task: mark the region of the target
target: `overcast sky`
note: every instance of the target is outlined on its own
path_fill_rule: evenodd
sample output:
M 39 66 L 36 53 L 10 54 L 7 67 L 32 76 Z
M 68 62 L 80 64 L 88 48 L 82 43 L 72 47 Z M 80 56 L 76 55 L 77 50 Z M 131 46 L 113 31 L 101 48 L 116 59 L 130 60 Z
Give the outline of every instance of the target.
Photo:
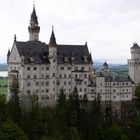
M 140 44 L 140 0 L 36 0 L 35 5 L 39 23 L 41 29 L 40 32 L 40 41 L 48 43 L 50 37 L 52 25 L 54 25 L 54 27 L 56 38 L 58 44 L 85 44 L 85 42 L 88 42 L 89 51 L 92 53 L 93 61 L 106 61 L 109 63 L 127 63 L 127 59 L 130 58 L 130 48 L 133 44 L 134 41 Z M 18 41 L 26 41 L 29 39 L 28 28 L 31 13 L 33 9 L 33 0 L 0 0 L 0 59 L 0 63 L 6 62 L 6 57 L 8 49 L 12 47 L 13 42 L 14 38 L 15 33 Z

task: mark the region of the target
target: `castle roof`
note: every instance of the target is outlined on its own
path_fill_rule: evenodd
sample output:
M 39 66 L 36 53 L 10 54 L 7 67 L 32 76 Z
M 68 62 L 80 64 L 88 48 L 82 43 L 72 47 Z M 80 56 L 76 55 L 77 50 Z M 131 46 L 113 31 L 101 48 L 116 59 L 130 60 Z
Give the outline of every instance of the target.
M 103 65 L 103 66 L 108 67 L 108 65 L 106 61 Z
M 105 78 L 105 82 L 128 82 L 132 80 L 127 76 L 106 76 Z
M 139 45 L 137 43 L 133 43 L 133 47 L 132 45 L 131 49 L 140 49 Z
M 52 31 L 49 44 L 52 44 L 56 45 L 56 41 L 54 31 L 52 27 Z
M 48 44 L 42 43 L 44 42 L 36 41 L 32 41 L 22 42 L 16 41 L 15 44 L 19 53 L 20 57 L 24 57 L 24 61 L 25 63 L 29 63 L 31 62 L 31 58 L 34 62 L 34 63 L 39 64 L 46 63 L 50 63 L 49 61 L 49 57 Z M 76 64 L 91 63 L 92 65 L 92 59 L 90 54 L 86 45 L 57 45 L 57 60 L 58 64 L 69 63 L 78 63 Z M 83 60 L 85 59 L 84 56 L 86 56 L 87 60 L 88 61 Z M 67 60 L 65 63 L 65 58 L 67 58 Z

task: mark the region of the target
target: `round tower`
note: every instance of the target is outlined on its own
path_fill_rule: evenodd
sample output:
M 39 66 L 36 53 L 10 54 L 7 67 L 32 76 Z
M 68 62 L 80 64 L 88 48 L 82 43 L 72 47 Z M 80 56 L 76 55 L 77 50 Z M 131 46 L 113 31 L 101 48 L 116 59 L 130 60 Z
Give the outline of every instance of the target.
M 130 50 L 131 50 L 131 59 L 128 59 L 128 63 L 129 75 L 136 85 L 139 83 L 140 83 L 140 48 L 138 44 L 137 43 L 133 43 L 133 45 Z

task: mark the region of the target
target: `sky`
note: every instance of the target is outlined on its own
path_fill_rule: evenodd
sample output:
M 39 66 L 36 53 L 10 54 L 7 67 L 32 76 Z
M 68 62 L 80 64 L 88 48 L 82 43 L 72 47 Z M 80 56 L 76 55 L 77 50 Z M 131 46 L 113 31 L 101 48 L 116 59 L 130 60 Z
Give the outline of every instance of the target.
M 35 0 L 35 7 L 38 18 L 40 28 L 40 33 L 39 35 L 40 41 L 48 43 L 51 34 L 52 26 L 53 24 L 55 33 L 57 44 L 77 44 L 82 45 L 87 42 L 89 50 L 92 53 L 93 61 L 98 61 L 102 62 L 107 61 L 108 63 L 112 63 L 119 64 L 117 63 L 127 64 L 127 59 L 131 58 L 130 49 L 135 41 L 140 45 L 140 0 Z M 17 41 L 29 41 L 29 36 L 28 29 L 30 17 L 33 9 L 33 0 L 0 0 L 0 59 L 0 63 L 6 63 L 7 51 L 12 48 L 15 33 L 17 37 Z

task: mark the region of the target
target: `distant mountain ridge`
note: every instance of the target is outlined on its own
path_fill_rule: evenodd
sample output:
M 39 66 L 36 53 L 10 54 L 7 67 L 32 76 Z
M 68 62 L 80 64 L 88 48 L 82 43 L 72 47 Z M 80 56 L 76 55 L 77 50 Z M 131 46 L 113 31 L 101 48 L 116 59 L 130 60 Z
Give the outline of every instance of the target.
M 113 75 L 128 75 L 128 65 L 124 64 L 108 64 L 111 72 Z M 103 64 L 102 62 L 94 62 L 94 67 L 96 71 L 100 70 Z M 8 65 L 5 63 L 1 63 L 0 66 L 0 71 L 7 71 L 8 69 Z
M 0 66 L 0 71 L 7 71 L 8 69 L 8 65 L 5 63 L 1 63 Z

